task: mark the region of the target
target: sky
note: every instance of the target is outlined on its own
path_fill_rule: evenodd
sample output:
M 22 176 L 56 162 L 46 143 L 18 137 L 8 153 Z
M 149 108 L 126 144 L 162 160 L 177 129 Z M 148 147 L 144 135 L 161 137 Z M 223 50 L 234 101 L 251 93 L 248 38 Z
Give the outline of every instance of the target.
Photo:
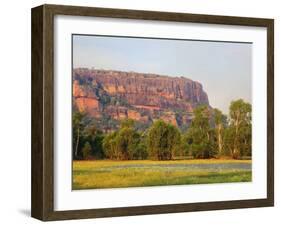
M 227 115 L 229 107 L 231 101 L 241 98 L 250 103 L 251 103 L 251 84 L 252 62 L 252 43 L 246 43 L 221 42 L 207 41 L 155 39 L 147 38 L 112 37 L 106 36 L 73 35 L 73 68 L 83 67 L 101 69 L 107 69 L 125 71 L 131 71 L 143 73 L 153 73 L 161 75 L 167 75 L 172 77 L 181 76 L 200 82 L 204 90 L 208 95 L 210 105 L 221 110 Z

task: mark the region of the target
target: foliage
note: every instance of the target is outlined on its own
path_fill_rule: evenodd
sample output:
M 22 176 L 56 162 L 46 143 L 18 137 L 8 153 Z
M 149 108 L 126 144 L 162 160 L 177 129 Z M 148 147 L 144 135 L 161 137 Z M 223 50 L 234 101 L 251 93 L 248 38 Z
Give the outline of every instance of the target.
M 85 127 L 86 123 L 85 117 L 85 113 L 77 111 L 76 110 L 73 114 L 72 121 L 72 126 L 73 142 L 73 146 L 72 151 L 73 149 L 73 155 L 74 159 L 79 159 L 79 157 L 81 154 L 80 150 L 81 146 L 81 141 L 80 143 L 81 135 L 81 134 Z
M 92 150 L 90 154 L 93 158 L 97 159 L 101 159 L 104 158 L 104 154 L 102 145 L 104 136 L 102 132 L 96 128 L 96 126 L 92 124 L 91 119 L 86 114 L 82 112 L 74 111 L 73 116 L 73 127 L 72 125 L 73 131 L 73 158 L 76 159 L 84 159 L 82 150 L 84 146 L 87 142 L 90 144 Z
M 92 157 L 96 159 L 100 159 L 104 158 L 104 153 L 102 145 L 104 137 L 103 133 L 99 130 L 93 125 L 89 125 L 83 132 L 83 139 L 84 143 L 87 142 L 91 145 L 92 152 L 91 153 Z
M 149 130 L 147 138 L 147 141 L 148 151 L 150 159 L 163 160 L 169 160 L 173 158 L 179 151 L 180 143 L 180 133 L 178 129 L 172 125 L 168 124 L 161 120 L 157 120 L 159 121 L 154 122 Z
M 194 117 L 192 121 L 191 125 L 184 137 L 185 145 L 188 152 L 195 158 L 209 158 L 214 156 L 215 154 L 212 146 L 213 136 L 210 126 L 210 111 L 207 106 L 200 106 L 194 109 Z
M 111 159 L 123 160 L 142 159 L 147 157 L 146 150 L 146 148 L 143 143 L 140 143 L 141 139 L 141 137 L 139 133 L 135 130 L 134 125 L 134 121 L 132 120 L 126 120 L 121 123 L 121 128 L 117 131 L 107 135 L 104 140 L 103 145 L 103 147 L 105 151 L 106 156 Z
M 251 123 L 251 106 L 250 104 L 245 102 L 241 99 L 234 101 L 231 102 L 230 107 L 230 120 L 229 131 L 230 129 L 229 136 L 229 144 L 228 144 L 230 151 L 231 156 L 234 158 L 238 158 L 244 155 L 252 156 L 251 155 L 251 132 L 252 128 Z
M 103 146 L 104 152 L 106 157 L 110 159 L 118 159 L 118 157 L 116 149 L 116 143 L 115 139 L 117 134 L 117 132 L 112 132 L 114 133 L 108 133 L 110 134 L 106 135 L 103 141 Z
M 89 142 L 86 142 L 82 150 L 83 159 L 90 159 L 91 157 L 91 146 Z
M 73 127 L 73 159 L 102 159 L 106 158 L 114 160 L 126 160 L 143 159 L 164 160 L 192 158 L 213 158 L 230 157 L 236 159 L 246 156 L 251 158 L 252 152 L 252 137 L 251 133 L 252 129 L 251 120 L 251 105 L 241 99 L 231 102 L 229 110 L 229 118 L 218 109 L 202 105 L 195 108 L 190 126 L 181 133 L 178 128 L 161 120 L 153 122 L 149 127 L 145 127 L 138 122 L 129 119 L 118 122 L 109 117 L 101 117 L 114 125 L 115 131 L 101 131 L 99 126 L 102 122 L 92 118 L 85 113 L 74 109 L 72 121 Z
M 215 124 L 214 133 L 214 147 L 216 151 L 217 149 L 217 155 L 220 156 L 224 155 L 224 144 L 225 146 L 224 139 L 223 139 L 226 126 L 227 126 L 227 116 L 224 115 L 220 110 L 215 108 L 214 111 L 214 126 Z

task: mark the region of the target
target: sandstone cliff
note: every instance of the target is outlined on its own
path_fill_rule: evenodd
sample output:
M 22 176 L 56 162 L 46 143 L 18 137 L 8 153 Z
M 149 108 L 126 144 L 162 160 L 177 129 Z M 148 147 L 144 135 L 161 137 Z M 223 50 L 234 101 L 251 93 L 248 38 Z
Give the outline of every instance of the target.
M 112 129 L 111 127 L 117 126 L 119 120 L 128 118 L 133 119 L 140 123 L 149 124 L 153 121 L 160 118 L 179 127 L 186 126 L 190 123 L 194 107 L 203 104 L 209 105 L 207 94 L 204 91 L 201 84 L 184 77 L 174 77 L 162 76 L 154 74 L 147 74 L 132 72 L 126 72 L 107 70 L 100 70 L 79 68 L 73 70 L 73 104 L 75 109 L 86 112 L 97 121 L 103 130 Z

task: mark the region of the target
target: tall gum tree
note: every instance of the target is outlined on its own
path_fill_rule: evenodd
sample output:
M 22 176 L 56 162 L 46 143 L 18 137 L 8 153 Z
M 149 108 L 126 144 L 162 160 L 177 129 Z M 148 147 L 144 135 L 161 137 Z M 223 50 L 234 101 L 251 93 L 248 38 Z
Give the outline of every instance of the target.
M 218 156 L 222 156 L 223 154 L 224 143 L 223 136 L 224 130 L 227 122 L 227 118 L 220 110 L 215 108 L 214 111 L 214 116 L 215 128 L 216 144 L 218 151 Z
M 241 99 L 237 99 L 239 100 L 233 101 L 231 102 L 229 110 L 230 110 L 230 126 L 234 131 L 233 144 L 232 148 L 231 153 L 234 158 L 239 158 L 241 154 L 241 146 L 242 148 L 241 140 L 246 140 L 244 139 L 245 135 L 245 128 L 251 127 L 251 110 L 252 112 L 251 104 L 247 103 L 243 100 Z

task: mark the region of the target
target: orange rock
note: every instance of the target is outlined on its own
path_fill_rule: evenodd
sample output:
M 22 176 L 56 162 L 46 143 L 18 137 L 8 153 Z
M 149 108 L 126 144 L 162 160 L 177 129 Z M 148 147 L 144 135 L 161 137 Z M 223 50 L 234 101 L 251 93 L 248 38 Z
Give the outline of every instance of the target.
M 209 106 L 208 97 L 201 84 L 184 77 L 173 77 L 131 72 L 127 72 L 108 70 L 99 70 L 93 69 L 79 68 L 74 70 L 73 89 L 74 105 L 81 111 L 85 111 L 94 117 L 102 117 L 106 115 L 114 119 L 119 120 L 128 118 L 145 123 L 160 118 L 174 125 L 181 126 L 181 124 L 189 124 L 193 115 L 193 108 L 204 103 Z
M 99 105 L 100 105 L 98 100 L 92 98 L 82 97 L 77 97 L 79 98 L 75 98 L 75 103 L 77 107 L 80 112 L 87 112 L 91 114 L 92 116 L 91 112 L 95 112 L 95 113 L 99 111 Z

